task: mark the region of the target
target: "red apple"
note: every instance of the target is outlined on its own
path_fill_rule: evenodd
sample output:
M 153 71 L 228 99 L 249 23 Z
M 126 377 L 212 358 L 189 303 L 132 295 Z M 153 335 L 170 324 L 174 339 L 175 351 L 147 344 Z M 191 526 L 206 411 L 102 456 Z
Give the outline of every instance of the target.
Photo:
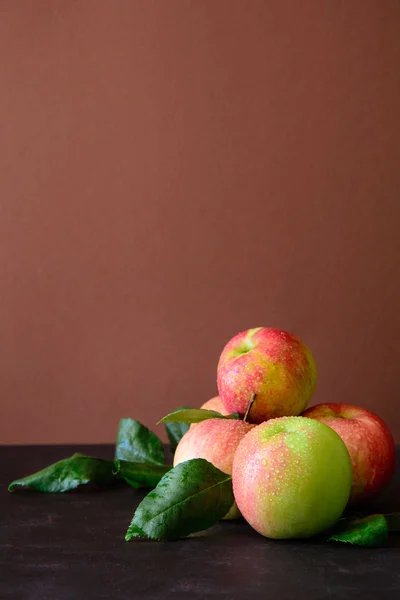
M 353 474 L 352 487 L 349 503 L 353 505 L 381 491 L 389 482 L 394 472 L 396 459 L 395 448 L 395 443 L 389 429 L 377 415 L 361 407 L 339 403 L 329 403 L 313 406 L 303 412 L 302 416 L 312 418 L 324 423 L 336 431 L 345 443 L 351 457 Z
M 228 413 L 238 412 L 241 416 L 245 414 L 254 393 L 255 398 L 248 415 L 248 421 L 255 423 L 260 423 L 269 419 L 282 416 L 297 416 L 308 404 L 314 391 L 316 380 L 316 366 L 311 352 L 301 340 L 293 335 L 277 329 L 257 327 L 240 333 L 230 340 L 223 350 L 218 364 L 217 379 L 219 394 Z
M 180 463 L 191 459 L 202 458 L 207 460 L 220 470 L 230 475 L 232 474 L 233 461 L 236 449 L 243 437 L 255 426 L 240 420 L 230 420 L 217 418 L 203 421 L 196 424 L 187 431 L 180 441 L 176 449 L 174 457 L 174 467 Z M 232 519 L 240 517 L 240 513 L 235 502 L 224 519 Z

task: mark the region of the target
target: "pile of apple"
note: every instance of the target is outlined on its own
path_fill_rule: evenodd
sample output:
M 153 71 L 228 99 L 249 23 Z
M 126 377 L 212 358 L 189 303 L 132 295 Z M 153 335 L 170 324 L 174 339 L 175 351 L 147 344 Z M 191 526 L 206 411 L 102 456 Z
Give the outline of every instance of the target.
M 242 515 L 255 530 L 269 538 L 306 538 L 328 529 L 335 524 L 348 504 L 352 506 L 381 491 L 391 478 L 395 467 L 395 444 L 389 429 L 378 416 L 363 408 L 341 403 L 320 404 L 307 409 L 315 388 L 316 366 L 311 352 L 299 338 L 278 329 L 258 327 L 238 334 L 225 346 L 218 364 L 217 381 L 219 395 L 205 403 L 202 408 L 217 411 L 225 415 L 238 412 L 240 420 L 213 418 L 192 425 L 179 442 L 174 459 L 174 466 L 189 459 L 203 458 L 232 477 L 235 502 L 225 518 L 234 519 Z

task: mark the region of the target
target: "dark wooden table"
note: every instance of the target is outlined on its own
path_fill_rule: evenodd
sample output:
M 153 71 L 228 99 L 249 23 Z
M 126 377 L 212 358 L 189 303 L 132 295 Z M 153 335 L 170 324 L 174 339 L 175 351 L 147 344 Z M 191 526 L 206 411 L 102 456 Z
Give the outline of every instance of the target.
M 308 541 L 278 542 L 265 539 L 255 532 L 243 521 L 220 524 L 205 534 L 189 539 L 164 543 L 145 541 L 125 543 L 124 535 L 134 511 L 143 494 L 127 487 L 98 492 L 84 487 L 80 491 L 54 495 L 29 492 L 7 493 L 7 485 L 12 479 L 28 474 L 77 451 L 104 457 L 112 457 L 112 446 L 82 446 L 78 448 L 65 446 L 0 447 L 1 497 L 1 561 L 0 600 L 86 600 L 146 598 L 150 600 L 175 598 L 184 600 L 221 598 L 245 600 L 252 598 L 284 600 L 338 598 L 342 599 L 400 600 L 400 536 L 393 536 L 386 548 L 372 550 Z M 371 511 L 388 512 L 400 509 L 400 477 L 398 469 L 390 488 L 371 506 Z

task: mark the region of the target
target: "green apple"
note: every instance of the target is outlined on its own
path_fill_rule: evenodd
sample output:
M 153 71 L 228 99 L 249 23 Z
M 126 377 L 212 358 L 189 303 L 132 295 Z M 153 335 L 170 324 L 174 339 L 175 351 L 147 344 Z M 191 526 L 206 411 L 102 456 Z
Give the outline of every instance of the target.
M 195 424 L 187 431 L 180 441 L 176 449 L 174 457 L 174 467 L 183 462 L 191 459 L 200 458 L 206 459 L 216 467 L 225 473 L 231 475 L 235 452 L 239 443 L 244 437 L 254 426 L 241 420 L 226 420 L 217 418 L 215 419 L 209 419 Z M 235 502 L 224 519 L 233 519 L 241 517 L 237 507 Z
M 350 457 L 344 442 L 332 429 L 316 420 L 300 417 L 281 417 L 254 427 L 239 444 L 235 454 L 233 466 L 233 491 L 239 510 L 252 527 L 264 536 L 277 539 L 294 538 L 308 538 L 332 527 L 340 517 L 348 501 L 351 489 L 352 471 Z

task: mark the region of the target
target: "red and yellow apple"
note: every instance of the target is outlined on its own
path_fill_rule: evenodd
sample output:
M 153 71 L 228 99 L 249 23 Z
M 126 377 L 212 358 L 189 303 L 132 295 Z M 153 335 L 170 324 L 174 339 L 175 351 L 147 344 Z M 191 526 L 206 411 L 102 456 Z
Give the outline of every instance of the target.
M 246 422 L 239 420 L 232 420 L 216 418 L 203 421 L 196 424 L 187 431 L 178 444 L 174 457 L 174 467 L 183 462 L 191 459 L 202 458 L 207 460 L 220 470 L 230 475 L 232 474 L 232 468 L 235 451 L 239 443 L 244 437 L 254 426 Z M 240 518 L 240 515 L 235 502 L 224 519 L 230 519 Z
M 351 488 L 352 474 L 350 457 L 345 445 L 339 436 L 332 429 L 316 420 L 299 417 L 284 417 L 274 419 L 253 428 L 239 444 L 235 454 L 233 466 L 233 491 L 239 510 L 252 527 L 264 536 L 277 539 L 308 538 L 333 526 L 340 517 L 347 503 Z
M 255 398 L 248 415 L 249 422 L 258 423 L 277 417 L 298 415 L 306 408 L 313 394 L 316 381 L 316 366 L 310 350 L 300 339 L 289 333 L 277 329 L 258 327 L 240 333 L 231 339 L 224 348 L 219 361 L 217 373 L 217 381 L 220 398 L 228 413 L 238 412 L 243 417 L 254 393 Z
M 381 491 L 389 482 L 394 472 L 396 460 L 395 442 L 389 429 L 377 415 L 361 407 L 339 403 L 327 403 L 311 407 L 304 412 L 303 416 L 317 420 L 331 427 L 342 439 L 346 445 L 351 458 L 353 474 L 352 487 L 349 503 L 353 505 Z

